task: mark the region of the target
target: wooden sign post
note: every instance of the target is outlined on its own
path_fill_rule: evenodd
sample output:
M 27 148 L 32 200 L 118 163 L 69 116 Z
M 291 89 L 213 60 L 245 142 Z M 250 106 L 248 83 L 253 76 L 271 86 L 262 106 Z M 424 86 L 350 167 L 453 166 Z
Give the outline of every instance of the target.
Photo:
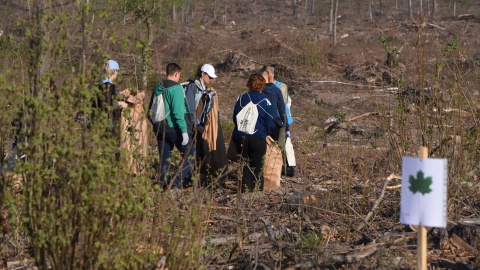
M 427 268 L 427 230 L 425 226 L 420 225 L 417 229 L 417 269 L 420 270 L 426 270 Z M 428 158 L 428 148 L 426 147 L 421 147 L 418 151 L 418 157 L 421 158 Z
M 417 226 L 417 269 L 422 270 L 427 270 L 427 231 L 426 227 L 433 227 L 446 228 L 447 212 L 447 182 L 448 168 L 446 159 L 428 158 L 428 149 L 422 146 L 418 151 L 418 157 L 412 157 L 404 156 L 402 159 L 402 183 L 400 215 L 400 223 Z

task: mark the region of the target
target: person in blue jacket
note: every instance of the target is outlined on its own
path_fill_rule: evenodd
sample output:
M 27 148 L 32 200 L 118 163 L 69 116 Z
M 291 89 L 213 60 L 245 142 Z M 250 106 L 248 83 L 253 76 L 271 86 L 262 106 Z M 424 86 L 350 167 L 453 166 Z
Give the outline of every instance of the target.
M 262 93 L 265 86 L 266 82 L 261 74 L 252 74 L 249 78 L 247 85 L 249 91 L 239 96 L 235 104 L 233 112 L 233 119 L 235 126 L 232 137 L 235 143 L 237 151 L 246 162 L 243 168 L 243 173 L 241 187 L 242 192 L 250 192 L 254 190 L 256 185 L 258 185 L 259 190 L 263 190 L 264 181 L 262 173 L 263 165 L 263 159 L 266 153 L 267 147 L 266 137 L 272 135 L 274 128 L 274 121 L 272 116 L 274 113 L 274 109 L 266 95 Z M 251 101 L 256 104 L 258 112 L 258 117 L 255 126 L 255 131 L 252 135 L 238 130 L 236 115 Z
M 284 142 L 283 138 L 285 133 L 285 125 L 284 121 L 286 113 L 285 110 L 285 105 L 282 94 L 282 91 L 273 83 L 274 79 L 274 75 L 269 66 L 264 66 L 260 71 L 262 75 L 266 81 L 266 85 L 263 92 L 268 98 L 274 108 L 274 112 L 273 116 L 275 124 L 275 127 L 273 132 L 272 137 L 278 144 L 283 146 Z M 281 134 L 283 135 L 281 140 L 279 140 Z

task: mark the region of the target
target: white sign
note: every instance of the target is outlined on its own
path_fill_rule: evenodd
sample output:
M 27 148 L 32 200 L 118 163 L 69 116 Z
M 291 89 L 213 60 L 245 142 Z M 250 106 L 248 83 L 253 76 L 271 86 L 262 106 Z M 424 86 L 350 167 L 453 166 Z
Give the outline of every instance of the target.
M 402 164 L 402 179 L 400 217 L 400 223 L 430 227 L 438 227 L 445 228 L 447 224 L 447 159 L 437 159 L 409 157 L 404 156 Z

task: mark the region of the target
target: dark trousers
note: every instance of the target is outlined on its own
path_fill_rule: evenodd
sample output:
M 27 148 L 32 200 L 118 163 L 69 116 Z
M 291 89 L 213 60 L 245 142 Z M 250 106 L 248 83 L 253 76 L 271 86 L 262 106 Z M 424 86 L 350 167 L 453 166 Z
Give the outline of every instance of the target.
M 161 183 L 167 186 L 173 181 L 172 188 L 181 188 L 183 180 L 191 176 L 194 156 L 194 148 L 191 134 L 189 134 L 189 142 L 185 145 L 181 145 L 183 140 L 181 131 L 177 129 L 168 128 L 165 130 L 159 130 L 157 136 L 161 167 L 160 178 Z M 170 177 L 171 153 L 174 149 L 174 145 L 182 153 L 182 160 L 180 164 L 180 170 L 174 175 Z
M 267 144 L 265 139 L 257 137 L 252 137 L 248 138 L 242 138 L 235 142 L 238 153 L 242 153 L 242 157 L 246 163 L 243 168 L 243 173 L 241 187 L 241 191 L 244 192 L 253 191 L 255 188 L 255 186 L 258 182 L 259 190 L 263 190 L 264 182 L 262 170 L 263 170 L 263 159 L 266 153 Z

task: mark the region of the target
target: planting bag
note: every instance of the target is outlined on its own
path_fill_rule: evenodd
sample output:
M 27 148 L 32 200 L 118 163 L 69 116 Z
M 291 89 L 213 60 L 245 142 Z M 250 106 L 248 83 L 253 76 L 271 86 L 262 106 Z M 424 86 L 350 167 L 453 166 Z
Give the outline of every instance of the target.
M 282 157 L 282 152 L 274 140 L 269 136 L 266 138 L 267 144 L 267 148 L 265 157 L 264 172 L 264 191 L 274 190 L 280 187 L 280 182 L 283 162 Z

